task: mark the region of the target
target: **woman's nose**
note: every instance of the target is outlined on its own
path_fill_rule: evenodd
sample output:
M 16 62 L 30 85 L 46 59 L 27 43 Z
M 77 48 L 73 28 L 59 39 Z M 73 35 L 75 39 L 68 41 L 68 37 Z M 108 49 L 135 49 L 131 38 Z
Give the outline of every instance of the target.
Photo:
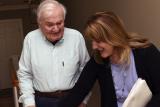
M 97 49 L 98 47 L 97 43 L 94 41 L 92 41 L 92 49 Z

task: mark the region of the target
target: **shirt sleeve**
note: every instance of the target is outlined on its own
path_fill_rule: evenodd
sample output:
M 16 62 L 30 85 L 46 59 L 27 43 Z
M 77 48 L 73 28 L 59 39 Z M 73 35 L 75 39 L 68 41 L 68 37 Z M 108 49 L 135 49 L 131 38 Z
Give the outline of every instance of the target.
M 80 73 L 81 73 L 84 67 L 90 58 L 89 53 L 88 55 L 88 51 L 86 47 L 85 41 L 82 35 L 80 33 L 80 42 L 79 46 L 80 60 L 80 68 L 79 69 Z M 88 100 L 89 100 L 92 93 L 91 90 L 88 95 L 87 95 L 83 101 L 84 104 L 87 104 Z
M 88 53 L 88 51 L 86 47 L 85 41 L 82 35 L 80 35 L 80 41 L 78 49 L 79 47 L 79 53 L 80 59 L 79 57 L 80 61 L 80 69 L 79 67 L 80 72 L 81 72 L 88 61 L 89 61 L 90 57 Z
M 146 71 L 148 71 L 147 73 L 149 74 L 150 82 L 149 80 L 151 90 L 153 94 L 152 98 L 149 103 L 148 103 L 146 107 L 159 107 L 160 103 L 160 83 L 159 85 L 160 81 L 160 64 L 159 66 L 160 62 L 160 51 L 153 45 L 152 45 L 145 50 L 147 50 L 146 52 L 145 63 L 147 63 L 146 67 Z
M 70 95 L 68 95 L 62 99 L 60 103 L 59 102 L 59 107 L 77 107 L 83 100 L 88 93 L 92 88 L 97 78 L 97 72 L 98 74 L 96 66 L 93 64 L 93 60 L 91 59 L 86 65 L 83 70 L 78 80 L 75 85 L 71 90 L 69 94 Z
M 28 36 L 26 36 L 26 38 L 24 40 L 23 47 L 21 55 L 19 62 L 19 70 L 17 71 L 17 75 L 19 82 L 20 91 L 21 95 L 19 99 L 19 101 L 23 103 L 24 107 L 31 105 L 35 105 L 34 96 L 33 94 L 34 92 L 32 81 L 32 73 L 31 69 L 30 56 L 30 47 L 29 43 L 30 44 Z

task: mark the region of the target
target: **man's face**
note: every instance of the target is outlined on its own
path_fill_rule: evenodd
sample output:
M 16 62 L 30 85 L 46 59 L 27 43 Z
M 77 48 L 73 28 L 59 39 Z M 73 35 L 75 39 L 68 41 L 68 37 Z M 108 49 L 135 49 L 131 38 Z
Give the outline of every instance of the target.
M 62 9 L 60 8 L 58 8 L 54 10 L 54 12 L 51 11 L 45 12 L 42 13 L 41 18 L 39 24 L 40 29 L 41 29 L 45 36 L 49 41 L 54 42 L 59 40 L 63 37 L 64 29 L 64 14 Z

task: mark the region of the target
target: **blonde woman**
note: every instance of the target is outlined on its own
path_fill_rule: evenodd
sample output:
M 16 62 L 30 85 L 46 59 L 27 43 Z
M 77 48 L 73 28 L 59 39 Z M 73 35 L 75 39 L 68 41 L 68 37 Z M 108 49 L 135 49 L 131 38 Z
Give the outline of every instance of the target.
M 122 107 L 123 103 L 127 97 L 131 89 L 135 82 L 139 77 L 145 79 L 147 83 L 153 94 L 153 96 L 149 103 L 145 107 L 160 107 L 160 53 L 155 46 L 146 39 L 141 37 L 135 33 L 129 34 L 125 29 L 121 19 L 116 15 L 112 12 L 98 12 L 91 16 L 88 20 L 85 31 L 85 36 L 92 41 L 92 45 L 93 53 L 91 58 L 87 64 L 84 68 L 80 77 L 78 81 L 67 98 L 62 101 L 60 107 L 76 107 L 82 101 L 86 94 L 90 91 L 94 84 L 97 79 L 99 82 L 101 94 L 101 107 Z

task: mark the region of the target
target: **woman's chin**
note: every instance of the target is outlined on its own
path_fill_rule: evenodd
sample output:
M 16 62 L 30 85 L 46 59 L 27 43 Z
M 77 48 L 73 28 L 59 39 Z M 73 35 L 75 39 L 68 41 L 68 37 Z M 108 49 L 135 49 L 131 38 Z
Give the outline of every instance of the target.
M 101 54 L 102 59 L 103 58 L 107 58 L 108 56 L 109 55 L 105 55 Z

